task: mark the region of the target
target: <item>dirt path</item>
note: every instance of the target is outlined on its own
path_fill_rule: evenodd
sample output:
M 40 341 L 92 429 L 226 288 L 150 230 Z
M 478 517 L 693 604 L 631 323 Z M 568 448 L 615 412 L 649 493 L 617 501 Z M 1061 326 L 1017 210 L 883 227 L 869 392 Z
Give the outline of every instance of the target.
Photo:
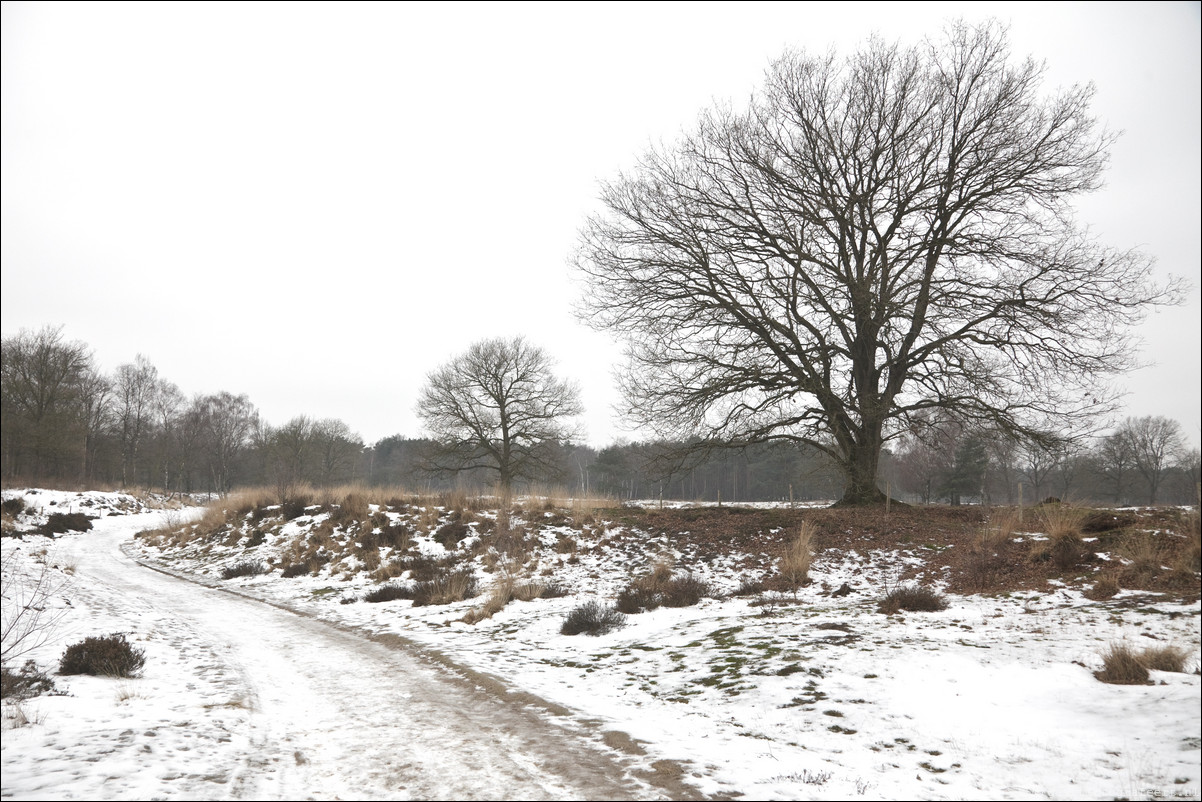
M 192 778 L 217 778 L 233 797 L 294 799 L 334 797 L 452 799 L 654 798 L 679 795 L 679 789 L 656 788 L 639 779 L 622 757 L 570 719 L 551 715 L 546 709 L 447 669 L 401 645 L 376 642 L 285 610 L 149 570 L 123 554 L 119 544 L 148 523 L 133 517 L 101 520 L 92 536 L 64 541 L 60 558 L 75 563 L 75 600 L 131 622 L 131 629 L 146 631 L 186 663 L 192 680 L 243 714 L 235 719 L 228 737 L 201 739 L 193 759 L 213 765 Z M 112 743 L 114 749 L 138 747 L 136 736 Z

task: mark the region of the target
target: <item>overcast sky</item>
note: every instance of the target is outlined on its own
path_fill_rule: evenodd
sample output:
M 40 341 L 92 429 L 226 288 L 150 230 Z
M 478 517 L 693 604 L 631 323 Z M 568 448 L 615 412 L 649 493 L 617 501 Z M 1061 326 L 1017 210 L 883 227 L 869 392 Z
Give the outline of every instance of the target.
M 1200 15 L 1198 3 L 1039 3 L 299 4 L 3 3 L 2 334 L 64 323 L 66 337 L 90 344 L 106 371 L 143 354 L 186 393 L 246 392 L 271 424 L 302 414 L 343 419 L 370 443 L 390 434 L 420 435 L 413 406 L 427 373 L 481 338 L 523 334 L 555 355 L 560 376 L 581 382 L 590 443 L 601 446 L 623 436 L 611 374 L 622 359 L 610 337 L 584 328 L 571 314 L 579 290 L 568 266 L 579 228 L 598 207 L 598 182 L 630 167 L 651 142 L 670 142 L 718 100 L 745 104 L 771 60 L 791 47 L 848 52 L 873 32 L 908 43 L 939 33 L 946 18 L 996 18 L 1010 25 L 1014 53 L 1047 60 L 1048 87 L 1095 82 L 1095 113 L 1108 127 L 1126 132 L 1113 150 L 1107 188 L 1079 204 L 1080 216 L 1111 246 L 1140 248 L 1157 258 L 1159 275 L 1186 275 L 1195 286 L 1186 306 L 1153 313 L 1142 329 L 1146 367 L 1128 376 L 1128 414 L 1175 417 L 1193 442 L 1200 440 L 1200 338 Z

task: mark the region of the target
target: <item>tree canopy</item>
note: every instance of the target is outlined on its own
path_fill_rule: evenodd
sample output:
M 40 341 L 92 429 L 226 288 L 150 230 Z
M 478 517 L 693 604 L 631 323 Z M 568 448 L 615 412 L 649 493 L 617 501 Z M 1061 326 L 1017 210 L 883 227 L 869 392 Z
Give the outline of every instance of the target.
M 466 352 L 430 374 L 417 404 L 417 413 L 439 444 L 432 456 L 432 466 L 440 470 L 459 471 L 483 468 L 494 471 L 503 494 L 508 495 L 515 479 L 533 477 L 551 461 L 554 446 L 570 441 L 577 434 L 572 419 L 583 412 L 576 385 L 557 379 L 552 373 L 552 360 L 546 352 L 521 339 L 490 339 L 473 344 Z
M 695 129 L 673 145 L 653 148 L 630 173 L 602 185 L 603 210 L 583 226 L 576 263 L 588 282 L 581 315 L 626 340 L 629 365 L 622 380 L 628 415 L 665 438 L 746 442 L 793 440 L 826 451 L 846 473 L 845 503 L 878 501 L 877 472 L 883 443 L 923 425 L 933 410 L 1013 438 L 1049 444 L 1073 422 L 1102 420 L 1115 400 L 1105 381 L 1133 364 L 1131 328 L 1152 304 L 1174 301 L 1181 287 L 1154 283 L 1149 256 L 1100 244 L 1073 218 L 1071 200 L 1098 188 L 1114 137 L 1089 112 L 1094 88 L 1077 86 L 1047 94 L 1042 89 L 1043 66 L 1030 59 L 1013 64 L 1006 34 L 999 26 L 953 24 L 941 40 L 907 48 L 875 39 L 847 57 L 789 52 L 770 67 L 764 88 L 742 111 L 720 107 L 703 113 Z

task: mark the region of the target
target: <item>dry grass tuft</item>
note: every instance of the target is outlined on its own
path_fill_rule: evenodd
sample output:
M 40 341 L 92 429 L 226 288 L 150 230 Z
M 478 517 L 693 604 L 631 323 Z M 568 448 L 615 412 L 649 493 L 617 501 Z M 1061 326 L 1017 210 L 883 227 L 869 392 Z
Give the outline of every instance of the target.
M 1179 673 L 1185 673 L 1185 662 L 1190 652 L 1177 646 L 1163 646 L 1144 649 L 1138 656 L 1139 661 L 1149 670 Z
M 702 598 L 714 594 L 708 582 L 692 573 L 675 574 L 671 562 L 665 558 L 660 558 L 649 573 L 633 580 L 619 594 L 617 601 L 617 610 L 622 613 L 631 614 L 654 610 L 661 606 L 676 608 L 691 606 L 699 603 Z
M 796 537 L 786 549 L 780 560 L 780 572 L 789 588 L 795 591 L 809 582 L 808 574 L 813 561 L 816 527 L 809 521 L 803 521 L 800 526 Z
M 895 588 L 887 593 L 878 606 L 880 612 L 890 615 L 902 610 L 913 611 L 940 611 L 947 608 L 948 604 L 944 597 L 936 591 L 929 587 L 916 585 L 909 585 Z
M 1096 601 L 1112 598 L 1120 591 L 1120 586 L 1116 577 L 1110 574 L 1099 576 L 1092 587 L 1084 592 L 1086 598 Z
M 1136 685 L 1149 683 L 1149 675 L 1148 670 L 1134 650 L 1128 645 L 1124 643 L 1112 643 L 1102 657 L 1104 666 L 1102 670 L 1094 672 L 1095 677 L 1101 681 L 1110 684 Z
M 477 580 L 470 568 L 459 568 L 435 572 L 428 580 L 417 582 L 413 589 L 413 598 L 414 606 L 441 605 L 460 601 L 475 596 L 477 592 Z

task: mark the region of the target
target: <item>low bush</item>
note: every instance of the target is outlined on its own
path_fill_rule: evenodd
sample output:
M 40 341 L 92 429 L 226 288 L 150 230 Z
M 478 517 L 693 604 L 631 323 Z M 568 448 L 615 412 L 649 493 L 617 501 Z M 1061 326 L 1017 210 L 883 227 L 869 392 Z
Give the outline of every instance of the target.
M 378 537 L 380 547 L 391 547 L 399 551 L 406 551 L 410 548 L 412 534 L 409 528 L 402 523 L 398 522 L 381 527 Z
M 402 599 L 412 599 L 414 596 L 414 591 L 407 586 L 395 584 L 384 584 L 366 593 L 363 597 L 364 601 L 370 603 L 378 603 Z
M 1099 601 L 1111 598 L 1119 592 L 1120 586 L 1116 578 L 1112 575 L 1107 574 L 1099 577 L 1095 582 L 1092 588 L 1085 591 L 1083 595 L 1087 598 L 1095 601 Z
M 264 564 L 258 561 L 250 560 L 246 560 L 231 565 L 222 570 L 221 577 L 225 580 L 247 576 L 254 576 L 264 574 L 268 570 Z
M 447 604 L 473 597 L 478 593 L 477 580 L 470 568 L 460 568 L 455 570 L 439 572 L 429 579 L 417 582 L 413 589 L 413 606 L 422 606 Z
M 1149 670 L 1179 673 L 1184 673 L 1186 659 L 1190 653 L 1186 650 L 1175 646 L 1145 648 L 1138 656 L 1138 660 Z
M 750 576 L 743 576 L 740 580 L 740 584 L 733 594 L 735 596 L 741 596 L 756 595 L 767 590 L 767 586 L 761 578 Z
M 1102 656 L 1103 662 L 1103 670 L 1094 672 L 1096 678 L 1104 683 L 1131 685 L 1149 683 L 1149 673 L 1147 668 L 1136 653 L 1129 645 L 1121 643 L 1112 643 Z
M 280 515 L 285 521 L 292 521 L 305 515 L 307 499 L 291 498 L 280 505 L 279 509 Z
M 309 574 L 310 572 L 310 566 L 304 562 L 298 562 L 282 567 L 282 578 L 292 578 Z
M 15 519 L 25 511 L 26 507 L 23 497 L 18 496 L 5 499 L 0 504 L 0 512 Z
M 619 592 L 616 602 L 616 609 L 620 612 L 626 614 L 636 614 L 657 609 L 661 604 L 661 596 L 654 588 L 636 581 Z
M 454 550 L 461 541 L 470 535 L 472 531 L 470 527 L 463 523 L 458 521 L 451 521 L 439 527 L 433 536 L 435 540 L 441 544 L 448 550 Z
M 656 609 L 661 606 L 672 607 L 685 607 L 695 605 L 704 597 L 713 593 L 712 589 L 707 582 L 693 574 L 674 575 L 670 566 L 662 562 L 657 564 L 649 574 L 636 578 L 618 594 L 617 610 L 628 615 Z
M 39 533 L 46 535 L 51 535 L 69 532 L 86 532 L 92 529 L 91 517 L 83 513 L 51 513 L 46 523 L 39 528 Z
M 130 677 L 137 676 L 145 664 L 145 655 L 143 650 L 135 648 L 128 643 L 124 634 L 115 633 L 106 637 L 88 637 L 83 641 L 69 646 L 60 659 L 59 674 L 66 675 L 78 675 L 82 674 L 97 676 Z
M 596 601 L 589 601 L 575 608 L 567 615 L 561 629 L 561 634 L 568 635 L 586 634 L 596 636 L 604 634 L 624 626 L 626 622 L 623 614 L 614 607 L 602 604 Z
M 364 493 L 353 490 L 346 494 L 331 512 L 329 520 L 339 526 L 348 527 L 356 523 L 368 520 L 371 514 L 368 498 Z
M 662 589 L 662 600 L 663 606 L 673 608 L 688 607 L 699 603 L 702 598 L 709 595 L 713 592 L 708 582 L 691 573 L 687 573 L 681 576 L 674 577 L 665 584 Z
M 18 672 L 13 672 L 7 667 L 0 668 L 0 698 L 6 699 L 23 700 L 54 691 L 54 684 L 52 679 L 40 669 L 33 660 L 28 660 Z
M 945 598 L 935 590 L 925 586 L 911 585 L 898 587 L 889 591 L 879 604 L 879 611 L 886 614 L 894 614 L 901 610 L 914 611 L 940 611 L 946 609 L 948 604 Z

